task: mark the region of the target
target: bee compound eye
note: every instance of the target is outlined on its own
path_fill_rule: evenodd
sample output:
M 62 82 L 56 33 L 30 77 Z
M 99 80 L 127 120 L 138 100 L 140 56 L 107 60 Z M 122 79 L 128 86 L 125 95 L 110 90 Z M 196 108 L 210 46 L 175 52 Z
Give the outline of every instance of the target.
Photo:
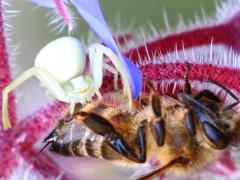
M 215 149 L 225 149 L 229 144 L 229 140 L 227 136 L 213 125 L 209 122 L 206 121 L 202 123 L 202 127 L 205 135 L 207 138 L 211 143 Z

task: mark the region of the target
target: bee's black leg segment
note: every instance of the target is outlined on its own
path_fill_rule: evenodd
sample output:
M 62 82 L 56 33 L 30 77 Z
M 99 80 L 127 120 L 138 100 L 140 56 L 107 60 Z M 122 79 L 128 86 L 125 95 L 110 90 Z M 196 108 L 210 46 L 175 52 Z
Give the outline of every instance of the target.
M 196 100 L 202 99 L 200 98 L 205 97 L 212 100 L 217 102 L 221 102 L 222 101 L 218 98 L 220 97 L 218 97 L 213 93 L 208 90 L 204 90 L 200 92 L 194 97 Z
M 127 158 L 135 162 L 139 163 L 143 163 L 142 161 L 129 146 L 124 140 L 121 136 L 121 135 L 117 133 L 114 127 L 103 117 L 95 113 L 89 112 L 90 113 L 85 112 L 81 112 L 77 114 L 76 115 L 76 119 L 78 115 L 82 118 L 83 118 L 83 123 L 90 129 L 97 134 L 103 136 L 105 140 L 105 142 L 111 146 L 115 151 Z
M 84 117 L 83 122 L 87 127 L 97 134 L 103 136 L 107 134 L 114 133 L 115 131 L 113 126 L 103 117 L 95 113 L 91 113 L 84 114 L 87 112 L 80 112 L 80 116 L 83 117 Z
M 186 64 L 186 71 L 184 77 L 185 84 L 184 85 L 184 92 L 188 94 L 192 94 L 191 87 L 191 85 L 189 81 L 190 66 L 190 65 L 187 61 Z
M 158 146 L 162 146 L 164 144 L 165 132 L 165 124 L 163 119 L 160 119 L 160 120 L 153 122 L 152 120 L 151 126 L 151 130 L 153 134 L 153 136 Z
M 211 146 L 216 149 L 224 149 L 228 146 L 229 142 L 229 138 L 220 130 L 213 125 L 210 120 L 210 116 L 204 112 L 200 111 L 201 110 L 196 110 L 196 114 L 201 124 L 203 131 L 203 132 L 205 136 L 208 140 Z
M 156 93 L 152 95 L 151 98 L 151 105 L 153 112 L 156 117 L 160 117 L 162 116 L 161 109 L 161 105 L 160 98 L 159 94 Z
M 215 113 L 210 109 L 196 99 L 194 98 L 190 95 L 183 93 L 179 93 L 178 96 L 188 107 L 192 107 L 190 106 L 193 105 L 196 107 L 191 110 L 194 111 L 200 122 L 201 123 L 204 134 L 208 140 L 209 140 L 211 145 L 216 149 L 223 149 L 227 147 L 229 143 L 229 140 L 227 136 L 213 125 L 211 124 L 210 117 L 215 118 L 216 118 Z
M 147 121 L 145 119 L 142 123 L 142 125 L 138 128 L 137 133 L 137 141 L 139 146 L 140 152 L 140 158 L 142 162 L 145 162 L 146 160 L 146 139 L 145 130 Z
M 185 122 L 185 126 L 189 134 L 189 135 L 194 136 L 196 133 L 196 128 L 192 112 L 190 109 L 188 113 L 186 113 Z
M 115 133 L 106 134 L 104 137 L 105 137 L 105 140 L 114 150 L 128 159 L 129 159 L 135 162 L 140 163 L 144 163 L 132 150 L 127 144 L 124 140 L 119 134 L 115 132 Z
M 202 123 L 202 125 L 203 131 L 205 135 L 208 139 L 213 145 L 215 149 L 224 149 L 228 146 L 229 142 L 229 140 L 227 136 L 213 125 L 210 122 L 206 121 Z
M 164 144 L 165 130 L 165 125 L 164 120 L 160 119 L 162 120 L 159 120 L 158 123 L 157 121 L 155 125 L 155 129 L 157 144 L 158 146 L 162 146 Z
M 232 92 L 227 88 L 221 84 L 211 79 L 207 79 L 204 81 L 209 82 L 221 88 L 234 99 L 237 101 L 231 104 L 226 107 L 225 106 L 225 110 L 227 110 L 231 109 L 240 103 L 240 101 L 233 92 Z
M 212 115 L 215 115 L 215 113 L 210 109 L 200 102 L 194 98 L 190 95 L 185 93 L 179 93 L 178 96 L 181 101 L 186 105 L 190 107 L 191 105 L 192 104 L 196 106 L 196 107 L 201 109 L 207 112 Z

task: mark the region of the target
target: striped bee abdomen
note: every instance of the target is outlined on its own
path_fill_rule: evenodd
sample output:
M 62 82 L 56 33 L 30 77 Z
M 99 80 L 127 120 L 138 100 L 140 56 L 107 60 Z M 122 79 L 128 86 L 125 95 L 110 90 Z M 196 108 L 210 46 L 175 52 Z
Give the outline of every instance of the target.
M 63 119 L 61 120 L 60 120 L 57 126 L 50 134 L 45 140 L 46 142 L 52 140 L 50 139 L 54 139 L 50 147 L 50 151 L 57 153 L 64 156 L 89 156 L 99 158 L 101 158 L 100 148 L 102 139 L 104 139 L 102 137 L 96 134 L 89 129 L 82 123 L 76 120 L 77 119 L 72 119 L 69 121 L 65 121 L 67 120 Z

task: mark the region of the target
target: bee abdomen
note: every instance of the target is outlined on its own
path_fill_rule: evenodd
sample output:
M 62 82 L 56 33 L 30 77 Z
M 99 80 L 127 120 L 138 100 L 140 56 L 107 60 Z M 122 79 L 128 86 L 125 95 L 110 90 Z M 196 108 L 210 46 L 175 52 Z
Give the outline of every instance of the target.
M 63 127 L 65 128 L 59 129 L 58 128 L 57 133 L 60 138 L 57 141 L 53 142 L 50 148 L 50 151 L 60 154 L 64 156 L 80 156 L 78 157 L 89 156 L 99 158 L 101 158 L 100 148 L 103 138 L 100 136 L 94 133 L 83 124 L 78 122 L 74 122 L 72 123 Z
M 87 137 L 85 144 L 85 148 L 87 153 L 88 153 L 89 156 L 98 158 L 102 158 L 101 151 L 101 145 L 103 141 L 103 138 L 101 136 L 94 134 L 96 133 L 91 132 L 90 133 Z

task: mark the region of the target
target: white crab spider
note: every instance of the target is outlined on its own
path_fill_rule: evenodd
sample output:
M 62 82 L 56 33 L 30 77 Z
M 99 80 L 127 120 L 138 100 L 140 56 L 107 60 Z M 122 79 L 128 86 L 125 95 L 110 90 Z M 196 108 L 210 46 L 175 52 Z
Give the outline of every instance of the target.
M 19 77 L 10 83 L 3 91 L 2 114 L 3 125 L 4 129 L 11 127 L 8 111 L 8 94 L 18 86 L 31 77 L 34 76 L 40 80 L 41 82 L 57 100 L 70 103 L 70 112 L 73 112 L 76 103 L 86 104 L 87 102 L 91 101 L 93 96 L 96 94 L 98 98 L 102 98 L 101 94 L 99 90 L 102 84 L 103 74 L 103 68 L 114 74 L 114 88 L 117 89 L 118 72 L 120 73 L 123 84 L 123 93 L 128 96 L 129 100 L 131 100 L 131 92 L 129 83 L 124 69 L 122 63 L 117 55 L 113 53 L 110 49 L 100 44 L 94 44 L 89 47 L 90 74 L 83 74 L 85 68 L 86 58 L 85 48 L 78 39 L 71 37 L 62 37 L 51 42 L 44 47 L 38 54 L 35 60 L 34 67 L 31 68 L 22 73 Z M 108 57 L 114 66 L 113 67 L 103 62 L 104 55 Z

